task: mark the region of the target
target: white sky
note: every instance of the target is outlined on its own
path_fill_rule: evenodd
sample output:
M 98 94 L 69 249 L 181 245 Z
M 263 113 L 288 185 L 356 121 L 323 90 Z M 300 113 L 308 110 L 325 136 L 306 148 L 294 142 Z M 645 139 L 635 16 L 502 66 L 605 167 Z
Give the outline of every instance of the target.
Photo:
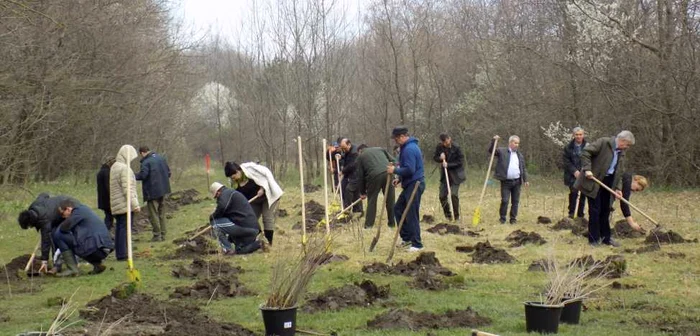
M 263 7 L 269 8 L 268 3 L 275 3 L 279 1 L 290 1 L 288 0 L 274 0 L 270 1 L 262 0 L 179 0 L 179 6 L 174 7 L 176 17 L 182 19 L 187 27 L 194 32 L 193 40 L 208 34 L 213 35 L 219 34 L 231 42 L 251 39 L 246 36 L 240 36 L 246 32 L 245 25 L 250 24 L 249 20 L 254 4 Z M 358 22 L 358 14 L 364 11 L 371 0 L 336 0 L 338 10 L 344 10 L 347 20 L 353 24 Z M 299 0 L 303 2 L 311 0 Z

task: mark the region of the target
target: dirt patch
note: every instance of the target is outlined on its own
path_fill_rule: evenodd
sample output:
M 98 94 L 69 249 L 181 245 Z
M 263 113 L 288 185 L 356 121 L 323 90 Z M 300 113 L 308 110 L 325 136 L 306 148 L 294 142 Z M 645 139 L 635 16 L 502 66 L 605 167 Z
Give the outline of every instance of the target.
M 541 245 L 546 243 L 546 240 L 542 236 L 535 232 L 527 232 L 520 230 L 516 230 L 507 236 L 505 240 L 511 242 L 510 247 L 516 247 L 524 245 L 529 243 L 530 244 Z
M 474 246 L 468 245 L 465 245 L 461 246 L 456 246 L 456 250 L 457 252 L 466 253 L 470 253 L 474 252 L 475 248 Z
M 537 219 L 537 223 L 540 224 L 551 224 L 552 222 L 551 218 L 543 216 L 538 216 Z
M 175 289 L 174 293 L 170 294 L 170 298 L 180 299 L 183 298 L 208 299 L 216 299 L 226 297 L 235 297 L 252 295 L 253 293 L 244 287 L 243 285 L 236 276 L 230 276 L 226 277 L 219 277 L 202 279 L 190 286 L 182 286 Z
M 380 286 L 369 280 L 365 280 L 361 283 L 355 283 L 351 285 L 346 285 L 342 287 L 330 289 L 313 297 L 305 302 L 303 310 L 306 312 L 313 313 L 321 311 L 333 310 L 337 310 L 353 306 L 365 307 L 373 305 L 379 300 L 388 298 L 390 290 L 390 285 Z
M 321 186 L 318 185 L 306 184 L 304 186 L 304 192 L 307 193 L 312 193 L 321 190 Z
M 646 235 L 642 232 L 634 230 L 627 222 L 626 220 L 620 220 L 614 223 L 613 236 L 621 239 L 630 238 L 640 238 Z
M 26 279 L 32 276 L 39 276 L 38 271 L 41 266 L 41 261 L 37 258 L 35 258 L 28 272 L 26 274 L 24 270 L 28 262 L 31 257 L 28 253 L 17 257 L 13 259 L 8 263 L 3 266 L 3 270 L 0 271 L 1 277 L 6 281 L 9 277 L 9 281 L 18 281 Z
M 626 271 L 627 267 L 626 260 L 623 255 L 612 255 L 607 257 L 603 262 L 603 266 L 600 271 L 607 273 L 607 278 L 619 278 L 627 274 Z
M 453 276 L 456 278 L 462 278 L 455 281 L 446 281 L 444 277 L 432 271 L 428 270 L 420 270 L 417 274 L 413 280 L 408 283 L 410 287 L 418 289 L 425 290 L 438 291 L 445 290 L 451 287 L 460 287 L 457 285 L 463 284 L 464 280 L 463 277 L 457 276 Z
M 347 261 L 350 259 L 347 255 L 337 254 L 326 254 L 322 259 L 321 264 L 328 264 L 336 262 L 342 262 Z
M 698 239 L 692 240 L 688 240 L 683 237 L 679 234 L 671 230 L 665 231 L 658 229 L 650 232 L 646 239 L 645 238 L 645 243 L 650 244 L 672 244 L 698 242 Z
M 546 269 L 548 263 L 547 260 L 543 259 L 533 261 L 530 265 L 529 264 L 528 271 L 533 272 L 544 272 Z
M 393 267 L 386 264 L 377 262 L 372 264 L 363 266 L 362 272 L 370 274 L 378 274 L 376 273 L 393 275 L 416 276 L 420 270 L 428 270 L 440 275 L 449 276 L 454 274 L 452 271 L 442 266 L 439 261 L 435 256 L 435 252 L 422 252 L 415 260 L 406 263 L 402 260 Z
M 457 225 L 450 224 L 444 223 L 440 223 L 428 229 L 427 228 L 427 232 L 440 234 L 441 235 L 450 234 L 454 234 L 461 235 L 462 233 L 462 229 Z
M 677 316 L 673 314 L 668 315 L 664 314 L 652 319 L 645 319 L 641 317 L 635 317 L 631 319 L 637 324 L 652 330 L 657 330 L 661 332 L 675 335 L 690 336 L 696 336 L 700 335 L 700 317 L 696 316 Z M 653 304 L 646 304 L 642 301 L 640 305 L 641 309 L 636 310 L 653 311 L 659 311 L 659 308 L 664 309 Z M 650 306 L 657 309 L 646 309 Z
M 166 196 L 164 200 L 167 208 L 171 211 L 177 211 L 181 205 L 182 206 L 199 203 L 201 200 L 199 197 L 199 192 L 194 189 L 187 189 L 174 192 Z
M 642 288 L 644 287 L 643 285 L 631 284 L 623 284 L 617 281 L 615 281 L 611 284 L 611 288 L 619 290 L 622 290 Z
M 686 254 L 678 252 L 670 252 L 672 253 L 667 253 L 667 256 L 672 259 L 684 259 L 686 256 Z
M 93 323 L 94 332 L 89 334 L 95 334 L 98 328 L 106 326 L 123 317 L 127 317 L 126 322 L 120 325 L 113 335 L 157 335 L 166 334 L 170 336 L 211 335 L 220 336 L 236 335 L 243 336 L 254 336 L 253 332 L 233 323 L 220 323 L 211 319 L 202 313 L 198 307 L 191 305 L 183 305 L 172 302 L 161 301 L 147 294 L 134 294 L 118 299 L 113 290 L 113 294 L 88 303 L 86 308 L 80 312 L 80 317 Z M 139 326 L 134 328 L 122 328 L 121 325 L 128 326 Z M 154 332 L 145 334 L 142 330 L 150 330 Z M 87 329 L 91 329 L 89 324 Z
M 423 215 L 421 222 L 428 224 L 430 224 L 434 223 L 435 219 L 434 216 L 430 215 Z
M 200 236 L 190 241 L 185 240 L 175 251 L 168 259 L 189 259 L 204 256 L 202 255 L 217 254 L 217 249 L 213 242 L 203 236 Z
M 653 252 L 661 250 L 660 245 L 656 244 L 651 244 L 635 249 L 625 249 L 624 251 L 628 253 L 634 253 L 639 254 Z
M 411 330 L 428 329 L 461 328 L 472 328 L 487 325 L 491 323 L 491 319 L 481 316 L 469 307 L 465 310 L 449 310 L 443 314 L 438 314 L 427 312 L 416 312 L 405 309 L 393 309 L 378 315 L 372 320 L 367 322 L 368 327 L 374 329 L 407 329 Z
M 235 276 L 244 272 L 240 266 L 233 266 L 230 264 L 225 262 L 213 260 L 207 260 L 200 258 L 195 258 L 190 265 L 180 265 L 175 267 L 172 271 L 172 275 L 177 278 L 193 278 L 226 277 Z
M 515 261 L 515 258 L 508 254 L 505 250 L 492 247 L 489 241 L 484 242 L 480 242 L 475 246 L 475 250 L 472 256 L 472 262 L 475 263 L 487 264 L 506 263 L 511 263 Z
M 305 203 L 306 219 L 306 232 L 314 232 L 318 230 L 320 222 L 325 219 L 325 210 L 324 206 L 313 200 L 311 200 Z M 301 223 L 299 222 L 293 226 L 292 229 L 299 230 L 301 229 Z M 298 213 L 299 216 L 301 216 L 301 209 Z
M 278 208 L 276 212 L 277 216 L 280 217 L 287 217 L 288 215 L 288 214 L 287 210 L 279 208 Z

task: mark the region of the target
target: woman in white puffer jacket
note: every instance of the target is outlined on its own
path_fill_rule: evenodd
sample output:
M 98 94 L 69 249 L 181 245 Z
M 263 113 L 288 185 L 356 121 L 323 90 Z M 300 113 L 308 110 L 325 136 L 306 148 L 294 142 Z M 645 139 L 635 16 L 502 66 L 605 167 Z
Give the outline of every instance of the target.
M 135 147 L 128 145 L 123 145 L 116 156 L 116 162 L 110 167 L 110 205 L 112 212 L 116 219 L 115 236 L 115 254 L 118 261 L 125 261 L 127 258 L 127 234 L 126 230 L 127 204 L 127 181 L 130 180 L 131 207 L 133 219 L 134 212 L 139 212 L 140 208 L 136 190 L 136 182 L 134 173 L 130 166 L 130 162 L 138 157 Z

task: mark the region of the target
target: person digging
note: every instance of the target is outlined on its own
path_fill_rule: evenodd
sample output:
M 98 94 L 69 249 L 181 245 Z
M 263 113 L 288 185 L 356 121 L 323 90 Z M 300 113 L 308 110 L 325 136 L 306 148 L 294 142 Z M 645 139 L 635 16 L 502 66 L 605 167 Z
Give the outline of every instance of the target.
M 260 231 L 254 211 L 245 196 L 241 193 L 233 189 L 229 188 L 218 182 L 214 182 L 210 187 L 210 192 L 217 201 L 217 205 L 215 210 L 210 217 L 211 221 L 210 223 L 222 249 L 223 255 L 247 254 L 252 253 L 261 248 L 261 244 L 257 238 Z
M 93 210 L 70 199 L 66 199 L 59 204 L 58 212 L 64 220 L 53 234 L 53 239 L 57 247 L 61 250 L 61 255 L 66 268 L 56 275 L 60 277 L 78 276 L 80 272 L 74 256 L 79 257 L 90 263 L 94 268 L 88 274 L 100 274 L 107 268 L 101 263 L 114 249 L 114 243 L 103 221 Z

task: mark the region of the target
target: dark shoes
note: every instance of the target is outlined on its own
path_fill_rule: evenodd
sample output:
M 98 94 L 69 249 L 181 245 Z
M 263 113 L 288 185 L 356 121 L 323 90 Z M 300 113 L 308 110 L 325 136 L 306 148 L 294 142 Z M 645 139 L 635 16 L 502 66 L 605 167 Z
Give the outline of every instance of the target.
M 88 274 L 92 275 L 96 275 L 101 273 L 105 271 L 106 270 L 106 266 L 100 263 L 98 264 L 93 264 L 93 270 L 88 273 Z
M 509 222 L 511 223 L 509 224 L 515 225 L 513 224 L 517 224 L 517 219 L 515 218 L 511 218 Z
M 500 224 L 504 224 L 506 223 L 506 219 L 505 218 L 501 218 L 500 220 L 499 218 L 499 222 Z
M 619 247 L 622 245 L 616 241 L 612 239 L 611 239 L 607 241 L 603 241 L 602 244 L 607 245 L 614 247 Z
M 150 242 L 160 242 L 165 241 L 165 236 L 163 235 L 159 235 L 157 236 L 153 236 Z

